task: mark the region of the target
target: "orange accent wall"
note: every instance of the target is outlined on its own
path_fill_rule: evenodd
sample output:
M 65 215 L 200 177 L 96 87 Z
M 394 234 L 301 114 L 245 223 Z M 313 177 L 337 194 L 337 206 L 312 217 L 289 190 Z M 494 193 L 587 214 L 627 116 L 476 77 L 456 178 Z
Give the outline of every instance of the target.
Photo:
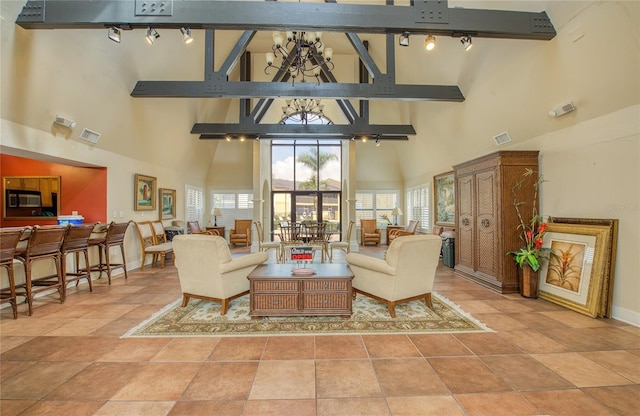
M 88 168 L 65 165 L 2 154 L 0 154 L 0 176 L 61 176 L 60 204 L 61 210 L 60 215 L 71 215 L 73 210 L 84 217 L 84 223 L 107 222 L 107 168 Z M 0 219 L 0 227 L 34 225 L 46 225 L 57 224 L 57 220 L 50 220 L 43 217 L 39 217 L 32 220 L 10 220 Z M 0 207 L 4 208 L 4 192 L 0 192 Z

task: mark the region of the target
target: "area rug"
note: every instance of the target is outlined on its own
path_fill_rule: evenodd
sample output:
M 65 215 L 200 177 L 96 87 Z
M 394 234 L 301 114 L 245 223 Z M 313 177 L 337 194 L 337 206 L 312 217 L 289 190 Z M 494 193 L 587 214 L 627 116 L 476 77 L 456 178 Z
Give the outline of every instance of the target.
M 220 316 L 220 304 L 202 300 L 191 300 L 187 307 L 181 308 L 181 298 L 175 301 L 126 333 L 122 338 L 135 337 L 185 337 L 208 336 L 264 336 L 287 335 L 392 334 L 400 333 L 411 334 L 433 334 L 471 332 L 494 332 L 447 299 L 436 293 L 432 293 L 433 310 L 427 308 L 423 301 L 412 301 L 396 306 L 396 318 L 391 318 L 385 304 L 359 294 L 353 302 L 353 315 L 349 318 L 334 316 L 304 317 L 264 317 L 252 319 L 249 315 L 249 294 L 231 302 L 226 315 Z

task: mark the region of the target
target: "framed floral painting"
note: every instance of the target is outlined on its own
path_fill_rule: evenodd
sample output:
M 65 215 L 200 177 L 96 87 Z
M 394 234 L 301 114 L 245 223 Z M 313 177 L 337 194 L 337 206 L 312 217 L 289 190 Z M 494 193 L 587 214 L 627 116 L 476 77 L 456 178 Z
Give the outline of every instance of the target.
M 156 201 L 157 197 L 156 194 L 157 190 L 156 185 L 156 179 L 157 178 L 140 174 L 135 174 L 135 187 L 134 191 L 135 195 L 134 197 L 135 205 L 134 210 L 139 211 L 152 210 L 156 210 Z
M 435 224 L 443 226 L 455 226 L 455 175 L 453 171 L 434 176 L 434 196 L 435 218 Z
M 597 317 L 600 312 L 605 268 L 609 251 L 608 243 L 609 239 L 609 228 L 605 226 L 549 223 L 542 247 L 552 250 L 548 261 L 544 262 L 540 270 L 539 297 L 592 317 Z
M 175 218 L 176 214 L 176 206 L 175 202 L 176 198 L 176 190 L 170 189 L 162 188 L 159 190 L 160 200 L 159 198 L 160 210 L 160 220 L 171 219 Z

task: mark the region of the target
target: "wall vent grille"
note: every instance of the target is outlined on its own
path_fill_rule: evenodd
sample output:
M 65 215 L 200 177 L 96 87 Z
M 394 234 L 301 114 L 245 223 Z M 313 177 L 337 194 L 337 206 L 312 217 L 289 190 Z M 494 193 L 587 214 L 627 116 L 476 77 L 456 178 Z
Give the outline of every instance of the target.
M 494 141 L 495 141 L 497 145 L 502 145 L 511 142 L 512 140 L 508 132 L 504 132 L 494 136 Z
M 101 135 L 100 133 L 84 128 L 80 135 L 79 139 L 95 144 L 97 143 Z

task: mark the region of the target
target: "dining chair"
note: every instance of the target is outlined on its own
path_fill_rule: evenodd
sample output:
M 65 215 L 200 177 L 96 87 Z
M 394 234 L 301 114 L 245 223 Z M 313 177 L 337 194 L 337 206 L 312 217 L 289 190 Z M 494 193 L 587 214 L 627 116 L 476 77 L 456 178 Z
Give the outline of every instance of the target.
M 301 236 L 301 225 L 298 223 L 294 223 L 289 225 L 282 225 L 281 223 L 280 229 L 278 234 L 276 234 L 280 240 L 281 247 L 280 250 L 280 262 L 282 263 L 286 262 L 287 256 L 287 251 L 290 251 L 291 247 L 300 245 L 302 243 Z
M 90 239 L 90 244 L 98 245 L 99 255 L 99 263 L 91 266 L 91 272 L 98 272 L 101 279 L 103 271 L 107 273 L 108 283 L 111 284 L 112 271 L 119 268 L 124 270 L 125 279 L 128 279 L 124 246 L 124 240 L 126 232 L 131 221 L 121 223 L 111 222 L 106 231 L 104 238 Z M 121 262 L 116 262 L 112 257 L 111 248 L 120 248 L 120 254 Z
M 71 226 L 67 234 L 64 239 L 61 249 L 61 260 L 63 284 L 63 288 L 66 298 L 66 292 L 68 283 L 76 281 L 76 287 L 81 279 L 86 279 L 89 286 L 89 291 L 92 292 L 92 282 L 90 270 L 89 249 L 89 240 L 94 228 L 94 224 L 88 224 L 84 225 L 79 225 Z M 74 258 L 75 270 L 67 270 L 66 256 L 69 254 L 74 254 Z M 84 268 L 81 268 L 81 264 L 80 259 L 82 255 L 84 258 Z
M 143 269 L 147 255 L 152 255 L 152 260 L 151 265 L 155 264 L 159 259 L 161 267 L 164 267 L 165 263 L 166 255 L 173 252 L 172 242 L 164 240 L 158 240 L 157 238 L 151 221 L 145 221 L 141 222 L 135 222 L 136 227 L 140 239 L 142 255 L 141 265 L 141 269 Z
M 14 227 L 0 230 L 0 267 L 6 269 L 7 273 L 8 287 L 3 287 L 0 291 L 0 303 L 10 302 L 13 313 L 13 318 L 17 319 L 18 315 L 17 308 L 17 299 L 14 272 L 14 257 L 16 252 L 16 248 L 24 232 L 25 227 Z
M 329 259 L 330 263 L 334 262 L 333 261 L 333 250 L 336 249 L 344 250 L 348 254 L 350 251 L 350 242 L 352 230 L 355 223 L 355 221 L 351 220 L 348 227 L 347 231 L 345 235 L 345 239 L 340 241 L 332 241 L 328 243 Z
M 31 231 L 26 247 L 24 251 L 16 255 L 16 259 L 23 263 L 25 272 L 25 283 L 16 288 L 16 295 L 25 296 L 28 306 L 28 312 L 30 317 L 33 312 L 33 300 L 36 294 L 42 292 L 54 289 L 58 291 L 60 298 L 60 303 L 64 303 L 65 295 L 63 284 L 61 260 L 62 256 L 61 249 L 64 239 L 68 231 L 70 226 L 34 226 Z M 33 269 L 33 264 L 45 260 L 53 261 L 55 268 L 55 274 L 43 276 L 34 276 Z
M 259 244 L 258 250 L 266 252 L 271 249 L 275 249 L 276 257 L 276 261 L 280 262 L 280 249 L 281 245 L 280 242 L 274 241 L 264 241 L 264 234 L 262 225 L 260 221 L 253 222 L 255 226 L 258 238 L 258 246 Z

